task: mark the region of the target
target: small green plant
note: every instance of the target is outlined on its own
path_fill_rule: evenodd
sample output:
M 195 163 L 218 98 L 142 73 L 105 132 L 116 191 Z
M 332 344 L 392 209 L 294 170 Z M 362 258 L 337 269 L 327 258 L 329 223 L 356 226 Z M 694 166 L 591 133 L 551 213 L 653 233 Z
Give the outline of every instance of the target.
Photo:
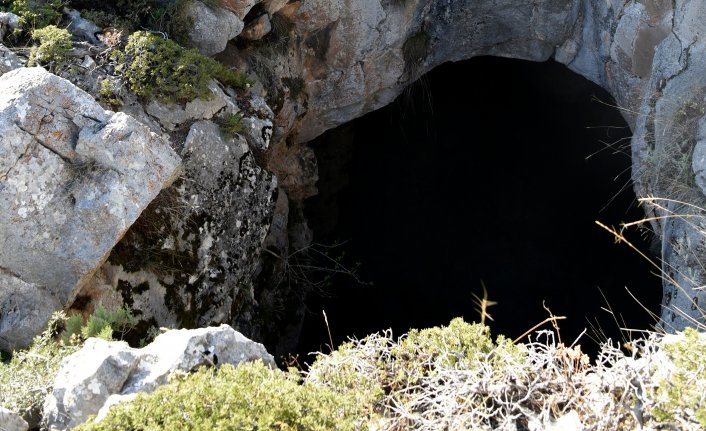
M 64 345 L 77 345 L 82 344 L 85 339 L 92 337 L 98 337 L 109 341 L 114 339 L 114 334 L 119 334 L 118 339 L 123 334 L 135 326 L 136 320 L 129 310 L 125 306 L 116 310 L 107 310 L 102 305 L 98 305 L 92 314 L 88 317 L 84 323 L 82 316 L 76 315 L 69 317 L 66 322 L 65 329 L 61 335 L 61 340 Z
M 308 430 L 315 431 L 368 429 L 362 423 L 366 415 L 364 407 L 353 398 L 319 386 L 312 386 L 302 382 L 298 372 L 286 372 L 269 368 L 260 361 L 241 364 L 237 366 L 223 365 L 218 370 L 202 369 L 193 374 L 173 378 L 169 384 L 162 386 L 150 395 L 140 394 L 134 401 L 112 408 L 105 419 L 98 423 L 89 422 L 75 429 L 85 431 L 178 429 L 199 430 Z
M 122 102 L 120 98 L 116 93 L 112 82 L 108 78 L 101 81 L 99 93 L 100 98 L 100 102 L 109 107 L 110 109 L 115 110 L 119 109 L 122 105 Z
M 73 345 L 62 345 L 56 341 L 56 336 L 65 326 L 67 319 L 63 312 L 57 312 L 50 319 L 46 330 L 35 338 L 27 351 L 14 352 L 9 363 L 0 363 L 0 405 L 17 412 L 28 419 L 39 417 L 46 395 L 51 392 L 53 381 L 63 358 L 76 351 L 77 347 Z
M 225 115 L 225 118 L 218 120 L 217 123 L 219 126 L 221 133 L 225 138 L 230 139 L 236 135 L 240 134 L 245 130 L 245 126 L 243 122 L 243 117 L 242 113 L 238 112 L 238 113 Z
M 131 90 L 137 95 L 144 98 L 156 97 L 165 102 L 184 102 L 199 98 L 209 99 L 212 95 L 208 86 L 210 79 L 216 79 L 225 85 L 241 89 L 249 83 L 244 74 L 230 69 L 213 59 L 205 56 L 193 49 L 186 49 L 172 41 L 147 32 L 136 32 L 130 36 L 125 51 L 124 75 Z
M 49 64 L 61 62 L 65 59 L 67 54 L 72 48 L 71 34 L 66 30 L 58 28 L 52 24 L 43 28 L 32 31 L 32 38 L 40 42 L 39 46 L 33 46 L 30 54 L 29 65 L 42 64 Z

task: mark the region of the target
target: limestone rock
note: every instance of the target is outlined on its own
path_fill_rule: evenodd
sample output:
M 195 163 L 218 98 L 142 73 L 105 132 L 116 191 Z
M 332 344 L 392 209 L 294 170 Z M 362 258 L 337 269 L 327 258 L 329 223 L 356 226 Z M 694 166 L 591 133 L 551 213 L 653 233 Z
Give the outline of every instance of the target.
M 4 45 L 0 44 L 0 75 L 19 68 L 24 66 L 25 61 L 18 56 Z
M 15 14 L 8 12 L 0 12 L 0 41 L 2 41 L 7 34 L 11 31 L 15 30 L 19 25 L 20 21 L 20 17 Z
M 149 345 L 141 349 L 130 348 L 125 342 L 110 342 L 93 338 L 87 340 L 83 348 L 63 361 L 54 383 L 52 392 L 47 398 L 44 408 L 44 424 L 51 430 L 63 430 L 72 428 L 86 421 L 89 417 L 98 413 L 105 404 L 113 405 L 140 392 L 151 392 L 168 381 L 169 376 L 176 371 L 189 372 L 203 366 L 214 366 L 220 364 L 236 364 L 247 361 L 261 360 L 274 368 L 274 360 L 261 344 L 253 342 L 227 325 L 216 327 L 187 330 L 173 330 L 160 335 Z
M 96 45 L 102 45 L 102 42 L 97 38 L 97 34 L 102 33 L 102 29 L 92 22 L 86 19 L 82 18 L 80 12 L 74 9 L 64 8 L 64 12 L 70 19 L 68 30 L 72 35 Z
M 242 19 L 229 10 L 219 7 L 212 8 L 199 1 L 193 1 L 188 4 L 185 10 L 186 15 L 193 19 L 194 24 L 189 34 L 191 43 L 195 47 L 204 55 L 214 55 L 223 51 L 229 41 L 239 35 L 244 26 Z
M 103 110 L 92 97 L 65 80 L 38 68 L 25 68 L 7 73 L 0 78 L 0 177 L 0 263 L 3 272 L 22 281 L 10 283 L 26 292 L 33 288 L 38 294 L 26 305 L 11 301 L 12 306 L 34 313 L 40 310 L 33 302 L 40 301 L 65 306 L 73 300 L 81 286 L 105 260 L 113 247 L 161 189 L 172 182 L 179 171 L 180 159 L 166 143 L 128 115 Z M 21 337 L 0 340 L 0 348 L 20 347 L 35 334 L 25 334 Z M 7 328 L 13 313 L 4 307 L 0 312 L 0 326 L 10 333 L 18 334 Z
M 246 117 L 242 119 L 244 126 L 244 134 L 250 146 L 255 149 L 262 151 L 267 150 L 272 136 L 273 126 L 271 119 L 263 119 L 256 117 Z
M 254 6 L 262 0 L 222 0 L 221 5 L 225 8 L 233 12 L 239 19 L 244 20 L 246 16 L 253 6 Z
M 263 242 L 270 226 L 277 197 L 277 181 L 272 175 L 259 167 L 244 137 L 225 138 L 217 125 L 209 121 L 200 121 L 193 124 L 186 139 L 182 153 L 185 168 L 183 179 L 162 193 L 117 246 L 100 272 L 86 287 L 83 294 L 102 302 L 115 304 L 126 303 L 139 314 L 139 318 L 165 326 L 201 326 L 252 319 L 248 310 L 254 306 L 252 279 L 257 269 Z
M 268 14 L 264 14 L 259 17 L 247 25 L 241 33 L 240 36 L 242 39 L 249 40 L 257 40 L 261 39 L 271 31 L 272 27 Z
M 263 2 L 265 9 L 270 16 L 280 11 L 288 2 L 288 0 L 264 0 Z
M 35 335 L 43 331 L 52 313 L 56 310 L 63 308 L 63 303 L 53 295 L 32 284 L 27 283 L 16 277 L 4 272 L 0 268 L 0 349 L 10 351 L 16 348 L 30 345 Z
M 0 405 L 0 430 L 7 431 L 26 431 L 29 426 L 27 422 L 18 414 L 4 408 Z
M 212 118 L 218 113 L 224 110 L 231 112 L 237 112 L 237 106 L 231 97 L 225 94 L 216 81 L 212 80 L 209 84 L 209 88 L 213 96 L 209 99 L 195 99 L 183 105 L 177 104 L 166 104 L 156 100 L 150 101 L 145 108 L 146 112 L 157 119 L 164 128 L 170 131 L 174 131 L 180 125 L 190 121 L 199 120 L 207 120 Z

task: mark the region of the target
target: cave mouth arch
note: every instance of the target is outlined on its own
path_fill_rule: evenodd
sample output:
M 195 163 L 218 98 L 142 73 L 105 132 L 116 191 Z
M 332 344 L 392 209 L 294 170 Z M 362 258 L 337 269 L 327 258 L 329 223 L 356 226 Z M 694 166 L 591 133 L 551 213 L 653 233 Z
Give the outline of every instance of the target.
M 581 344 L 591 353 L 597 347 L 590 339 L 597 332 L 616 341 L 626 334 L 620 328 L 648 329 L 655 322 L 630 294 L 658 315 L 662 281 L 650 272 L 649 263 L 594 224 L 596 220 L 614 226 L 643 217 L 630 183 L 630 131 L 606 91 L 554 61 L 539 63 L 494 57 L 478 57 L 461 62 L 441 65 L 424 76 L 388 106 L 324 134 L 310 143 L 319 161 L 319 194 L 305 202 L 305 214 L 317 243 L 329 244 L 346 240 L 339 252 L 350 266 L 360 262 L 359 276 L 373 285 L 361 285 L 347 277 L 334 277 L 328 297 L 310 296 L 299 347 L 299 355 L 319 350 L 330 340 L 321 311 L 325 309 L 334 343 L 389 328 L 398 336 L 410 329 L 444 324 L 457 315 L 476 322 L 472 293 L 482 295 L 481 279 L 497 305 L 489 310 L 495 321 L 489 323 L 493 332 L 514 338 L 548 316 L 543 303 L 555 314 L 569 317 L 560 323 L 562 339 L 571 343 L 586 328 Z M 650 235 L 634 231 L 629 239 L 649 255 Z

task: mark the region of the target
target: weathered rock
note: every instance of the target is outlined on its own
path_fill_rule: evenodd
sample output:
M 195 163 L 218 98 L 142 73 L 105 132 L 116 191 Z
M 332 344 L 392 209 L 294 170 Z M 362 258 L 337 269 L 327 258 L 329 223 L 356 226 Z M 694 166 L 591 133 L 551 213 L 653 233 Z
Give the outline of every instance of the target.
M 242 19 L 229 10 L 219 7 L 212 8 L 199 1 L 193 1 L 188 4 L 185 10 L 186 15 L 193 19 L 194 24 L 189 34 L 191 43 L 195 47 L 204 55 L 213 55 L 222 52 L 229 41 L 239 35 L 244 26 Z
M 0 430 L 7 431 L 26 431 L 29 427 L 28 423 L 18 414 L 4 408 L 0 405 Z
M 34 336 L 44 330 L 51 315 L 54 311 L 63 308 L 63 303 L 50 293 L 32 284 L 27 283 L 16 277 L 4 272 L 0 267 L 0 349 L 10 351 L 16 348 L 30 345 Z
M 89 42 L 95 45 L 102 45 L 102 42 L 97 38 L 97 34 L 102 33 L 102 29 L 92 22 L 86 19 L 82 18 L 80 12 L 74 9 L 64 8 L 64 12 L 68 17 L 70 21 L 69 22 L 68 31 L 73 35 L 81 39 Z
M 246 16 L 253 6 L 254 6 L 262 0 L 222 0 L 221 5 L 225 8 L 233 12 L 239 19 L 244 20 Z
M 239 137 L 225 138 L 217 125 L 208 121 L 200 121 L 193 124 L 186 139 L 182 153 L 185 166 L 183 180 L 163 192 L 117 246 L 97 277 L 87 285 L 82 296 L 90 296 L 96 301 L 118 305 L 123 302 L 136 311 L 140 319 L 162 326 L 205 326 L 211 324 L 246 321 L 253 317 L 246 313 L 254 306 L 252 279 L 257 269 L 263 242 L 269 228 L 276 199 L 277 183 L 272 175 L 258 167 L 245 139 Z
M 259 17 L 247 25 L 241 33 L 240 37 L 246 40 L 257 40 L 261 39 L 271 31 L 272 27 L 268 14 L 264 14 Z
M 20 17 L 15 14 L 8 12 L 0 12 L 0 41 L 2 41 L 7 34 L 11 31 L 15 30 L 19 25 L 20 21 Z
M 182 124 L 190 121 L 211 119 L 221 111 L 225 111 L 234 113 L 238 111 L 237 105 L 230 96 L 226 95 L 220 87 L 217 82 L 212 80 L 209 84 L 209 88 L 213 96 L 208 99 L 196 99 L 183 105 L 177 104 L 166 104 L 156 100 L 150 101 L 145 108 L 146 112 L 157 119 L 164 128 L 168 130 L 173 131 Z
M 179 158 L 166 143 L 130 116 L 103 110 L 92 97 L 65 80 L 38 68 L 17 69 L 0 77 L 0 178 L 0 256 L 0 268 L 5 274 L 22 280 L 25 284 L 12 283 L 27 292 L 30 284 L 39 294 L 26 304 L 12 303 L 13 307 L 39 312 L 36 301 L 66 305 L 74 299 L 78 290 L 107 257 L 112 248 L 161 189 L 173 181 L 178 172 Z M 25 334 L 21 337 L 0 340 L 0 348 L 20 347 L 35 334 Z M 0 326 L 17 337 L 16 331 L 8 327 L 12 313 L 4 308 L 0 310 Z
M 170 375 L 176 371 L 189 372 L 203 366 L 214 366 L 220 364 L 237 364 L 242 362 L 260 360 L 274 367 L 274 360 L 261 344 L 253 342 L 227 325 L 193 330 L 176 330 L 165 332 L 143 349 L 133 349 L 123 342 L 110 342 L 93 338 L 89 339 L 81 350 L 68 357 L 63 361 L 54 383 L 52 392 L 46 399 L 44 410 L 45 425 L 51 430 L 61 430 L 70 429 L 86 421 L 89 417 L 98 413 L 107 402 L 113 405 L 137 393 L 144 392 L 149 393 L 167 382 Z
M 271 119 L 263 119 L 256 117 L 246 117 L 242 119 L 244 126 L 244 134 L 249 145 L 253 148 L 262 151 L 264 151 L 268 149 L 273 129 L 273 124 Z
M 0 75 L 19 68 L 23 67 L 26 61 L 22 59 L 4 45 L 0 44 Z
M 302 185 L 312 184 L 316 169 L 296 168 L 302 149 L 291 143 L 306 142 L 327 130 L 390 103 L 410 82 L 440 64 L 486 54 L 538 61 L 553 58 L 612 93 L 634 133 L 632 144 L 633 180 L 638 195 L 677 199 L 702 207 L 706 167 L 698 123 L 704 118 L 706 86 L 702 73 L 706 68 L 706 3 L 696 0 L 673 2 L 665 0 L 592 1 L 574 0 L 528 2 L 520 0 L 498 2 L 467 0 L 445 2 L 374 0 L 310 0 L 289 3 L 276 13 L 286 24 L 272 30 L 286 47 L 275 50 L 253 44 L 237 54 L 251 64 L 253 72 L 263 71 L 273 99 L 278 100 L 275 140 L 266 166 L 283 179 L 281 184 L 294 204 L 302 194 Z M 706 269 L 695 263 L 706 261 L 706 248 L 685 225 L 666 221 L 674 216 L 662 208 L 647 209 L 658 218 L 651 222 L 656 233 L 664 238 L 684 238 L 687 253 L 672 252 L 669 244 L 663 246 L 665 266 L 687 271 L 690 282 L 680 288 L 666 281 L 663 320 L 669 317 L 668 327 L 678 329 L 688 324 L 689 318 L 704 321 L 699 309 L 706 299 L 706 294 L 699 284 L 706 279 Z M 686 316 L 669 307 L 674 288 L 682 291 Z M 458 85 L 483 85 L 469 81 Z M 689 206 L 669 210 L 687 211 Z M 288 146 L 279 148 L 286 138 Z
M 270 16 L 280 11 L 288 2 L 288 0 L 264 0 L 263 2 L 265 9 Z

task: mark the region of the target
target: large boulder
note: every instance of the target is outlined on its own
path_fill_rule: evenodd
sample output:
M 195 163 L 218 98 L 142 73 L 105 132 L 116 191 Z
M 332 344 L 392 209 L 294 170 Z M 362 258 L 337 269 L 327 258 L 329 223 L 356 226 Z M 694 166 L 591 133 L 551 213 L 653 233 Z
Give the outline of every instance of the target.
M 0 75 L 19 68 L 24 66 L 26 61 L 20 57 L 4 45 L 0 44 Z
M 228 42 L 240 34 L 244 26 L 243 20 L 230 10 L 220 7 L 211 7 L 198 0 L 189 3 L 186 7 L 185 14 L 193 20 L 193 26 L 189 34 L 191 44 L 200 51 L 203 55 L 213 55 L 221 52 L 225 49 Z
M 54 383 L 52 392 L 45 401 L 44 418 L 46 427 L 51 430 L 63 430 L 70 429 L 86 421 L 89 417 L 98 413 L 105 404 L 114 405 L 141 392 L 149 393 L 167 382 L 174 372 L 190 372 L 202 366 L 215 366 L 221 364 L 237 364 L 242 362 L 260 360 L 273 367 L 274 361 L 261 344 L 251 341 L 227 325 L 191 330 L 174 330 L 162 334 L 146 347 L 139 349 L 130 348 L 125 342 L 109 342 L 94 338 L 89 339 L 81 350 L 69 356 L 63 361 Z
M 40 68 L 25 68 L 9 72 L 0 77 L 0 176 L 0 282 L 0 349 L 7 350 L 24 347 L 49 318 L 51 309 L 72 303 L 80 288 L 104 262 L 113 247 L 162 188 L 172 183 L 179 173 L 180 159 L 165 141 L 128 115 L 104 110 L 92 97 L 69 82 Z M 28 333 L 22 327 L 35 333 Z
M 251 312 L 255 304 L 252 281 L 258 269 L 262 245 L 270 226 L 277 197 L 277 180 L 271 174 L 259 167 L 245 137 L 227 135 L 212 121 L 198 121 L 191 126 L 182 151 L 184 170 L 183 178 L 161 194 L 116 247 L 99 273 L 85 287 L 81 295 L 110 306 L 128 305 L 140 320 L 148 324 L 169 327 L 200 327 L 226 322 L 249 325 L 256 317 Z

